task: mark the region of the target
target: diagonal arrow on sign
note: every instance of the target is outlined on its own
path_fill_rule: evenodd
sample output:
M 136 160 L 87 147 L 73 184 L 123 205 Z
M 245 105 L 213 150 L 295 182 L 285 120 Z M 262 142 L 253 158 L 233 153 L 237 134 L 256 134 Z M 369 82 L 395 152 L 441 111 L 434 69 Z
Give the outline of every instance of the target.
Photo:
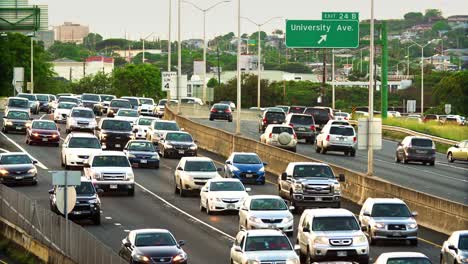
M 327 40 L 327 35 L 325 34 L 326 35 L 322 35 L 321 34 L 320 39 L 317 43 L 317 44 L 321 44 L 322 42 Z

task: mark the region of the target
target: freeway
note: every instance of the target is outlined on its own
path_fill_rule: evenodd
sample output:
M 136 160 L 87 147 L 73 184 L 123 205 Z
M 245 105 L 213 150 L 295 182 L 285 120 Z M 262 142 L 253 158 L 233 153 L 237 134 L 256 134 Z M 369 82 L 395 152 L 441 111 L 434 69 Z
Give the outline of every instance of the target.
M 448 163 L 444 154 L 437 153 L 436 160 L 436 165 L 433 167 L 422 165 L 418 163 L 402 164 L 398 164 L 394 162 L 394 154 L 397 146 L 396 142 L 388 140 L 383 140 L 383 149 L 374 151 L 374 163 L 375 175 L 394 183 L 443 198 L 461 203 L 468 204 L 468 163 L 457 162 L 453 163 Z M 365 173 L 367 170 L 367 151 L 358 150 L 355 157 L 343 156 L 343 153 L 333 152 L 329 152 L 325 155 L 316 153 L 314 145 L 299 143 L 296 152 L 304 155 L 356 171 Z M 242 135 L 259 141 L 258 123 L 254 120 L 241 120 L 241 131 Z M 198 118 L 190 118 L 199 123 L 225 130 L 231 132 L 235 132 L 235 122 L 231 123 L 224 121 L 210 121 L 206 118 Z
M 135 169 L 135 179 L 138 186 L 134 197 L 114 195 L 102 196 L 102 224 L 98 226 L 89 225 L 85 222 L 80 224 L 104 243 L 117 251 L 121 240 L 130 229 L 154 227 L 166 228 L 172 231 L 177 239 L 187 240 L 186 250 L 192 263 L 211 263 L 216 264 L 229 262 L 229 252 L 232 237 L 237 233 L 238 221 L 236 214 L 221 214 L 209 216 L 199 210 L 199 199 L 197 195 L 190 197 L 182 198 L 174 194 L 173 176 L 178 160 L 174 159 L 162 159 L 160 170 L 144 169 Z M 42 206 L 48 207 L 48 196 L 47 191 L 51 185 L 51 179 L 47 170 L 61 170 L 59 156 L 60 148 L 41 146 L 29 146 L 24 143 L 24 135 L 1 134 L 0 139 L 1 147 L 13 152 L 23 149 L 29 153 L 41 163 L 39 169 L 39 182 L 37 186 L 14 188 L 39 201 Z M 398 243 L 393 243 L 371 247 L 371 256 L 374 260 L 381 252 L 406 251 L 419 251 L 430 257 L 433 262 L 438 262 L 439 247 L 446 236 L 421 227 L 420 242 L 417 248 Z M 276 194 L 277 187 L 271 182 L 263 186 L 252 186 L 252 194 Z M 213 158 L 221 168 L 224 159 L 216 154 L 200 151 L 200 154 Z M 342 206 L 356 213 L 359 208 L 356 204 L 344 202 Z M 297 227 L 299 216 L 295 215 L 295 222 Z M 274 175 L 269 175 L 270 182 Z

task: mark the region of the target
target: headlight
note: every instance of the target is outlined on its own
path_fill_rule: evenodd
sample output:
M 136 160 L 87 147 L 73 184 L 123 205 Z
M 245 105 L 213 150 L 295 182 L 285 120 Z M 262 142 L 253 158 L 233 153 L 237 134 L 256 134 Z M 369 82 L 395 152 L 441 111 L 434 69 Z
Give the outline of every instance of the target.
M 263 167 L 259 169 L 259 172 L 264 172 L 265 171 L 265 167 Z
M 419 226 L 415 223 L 410 224 L 408 225 L 409 229 L 415 229 Z
M 137 254 L 137 255 L 134 256 L 135 260 L 139 261 L 140 262 L 149 262 L 150 260 L 151 259 L 146 256 Z
M 182 253 L 178 255 L 173 258 L 173 262 L 182 261 L 186 260 L 187 259 L 187 255 L 184 253 Z
M 300 264 L 300 262 L 298 258 L 294 258 L 292 259 L 288 259 L 286 262 L 286 264 Z
M 334 187 L 334 193 L 336 194 L 340 194 L 341 192 L 341 185 L 338 183 L 337 183 L 333 185 Z
M 190 147 L 191 150 L 196 150 L 197 149 L 197 145 L 193 145 L 191 146 Z
M 28 170 L 28 174 L 36 174 L 37 172 L 36 168 L 31 168 L 33 169 Z
M 10 173 L 8 171 L 4 169 L 0 169 L 0 175 L 5 176 L 6 176 Z
M 294 192 L 301 192 L 303 191 L 303 187 L 301 183 L 295 183 L 293 186 Z
M 222 202 L 222 200 L 221 199 L 216 197 L 213 197 L 209 199 L 213 201 L 214 200 L 218 202 Z
M 251 221 L 257 223 L 262 223 L 262 220 L 259 218 L 252 216 L 249 217 L 249 221 Z
M 362 244 L 367 242 L 367 237 L 364 235 L 363 235 L 356 237 L 354 240 L 354 242 L 358 244 Z
M 283 219 L 283 223 L 287 223 L 290 222 L 294 220 L 293 216 L 288 216 L 288 217 Z
M 329 239 L 327 237 L 321 236 L 317 236 L 316 238 L 315 236 L 314 243 L 317 244 L 328 245 L 329 243 Z
M 156 155 L 151 156 L 151 159 L 159 159 L 159 155 L 156 154 Z
M 134 178 L 134 174 L 131 172 L 127 172 L 126 174 L 127 180 L 133 180 Z
M 13 125 L 12 121 L 7 121 L 6 120 L 5 125 L 9 126 Z
M 376 223 L 375 222 L 374 227 L 380 229 L 384 229 L 385 228 L 385 224 L 383 223 Z
M 128 158 L 136 158 L 136 156 L 132 154 L 130 154 L 129 153 Z
M 93 204 L 97 204 L 98 202 L 99 204 L 98 199 L 92 199 L 87 201 L 89 202 L 87 203 Z
M 93 121 L 90 121 L 89 125 L 92 126 L 97 126 L 97 122 L 95 120 L 91 120 Z
M 231 166 L 231 168 L 233 172 L 236 171 L 240 171 L 239 168 L 235 167 L 236 166 Z
M 169 149 L 173 147 L 173 146 L 169 144 L 165 144 L 164 146 L 166 146 L 164 147 Z
M 98 180 L 101 179 L 101 173 L 97 172 L 96 171 L 93 175 L 94 178 Z
M 101 134 L 101 139 L 106 139 L 107 135 L 108 134 L 103 134 L 105 133 Z

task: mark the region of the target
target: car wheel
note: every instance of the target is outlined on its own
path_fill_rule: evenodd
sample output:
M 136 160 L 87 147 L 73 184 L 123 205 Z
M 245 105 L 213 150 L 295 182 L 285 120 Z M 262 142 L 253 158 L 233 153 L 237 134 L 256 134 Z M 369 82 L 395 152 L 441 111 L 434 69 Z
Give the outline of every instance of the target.
M 200 201 L 200 205 L 199 205 L 201 213 L 202 212 L 203 212 L 205 208 L 204 209 L 201 199 Z
M 396 163 L 400 163 L 400 160 L 397 154 L 395 156 L 395 161 Z
M 377 244 L 377 240 L 371 237 L 373 236 L 369 233 L 368 236 L 370 246 L 371 245 L 376 245 Z
M 181 197 L 185 197 L 186 196 L 186 192 L 183 187 L 182 184 L 181 180 L 179 184 L 180 185 L 179 188 L 179 194 Z
M 175 181 L 174 193 L 177 194 L 179 193 L 179 189 L 176 182 Z
M 433 161 L 429 162 L 430 167 L 431 166 L 434 166 L 435 165 L 435 161 Z
M 316 153 L 320 153 L 321 151 L 317 143 L 316 142 L 316 146 L 315 149 Z
M 350 153 L 351 158 L 352 157 L 355 157 L 356 155 L 356 151 L 354 150 L 353 149 Z
M 210 117 L 209 120 L 209 121 L 213 121 L 214 119 Z
M 321 149 L 320 153 L 322 154 L 326 154 L 327 151 L 325 147 L 322 146 Z
M 101 219 L 100 214 L 96 214 L 98 215 L 93 216 L 92 220 L 95 225 L 100 225 L 101 223 Z
M 209 207 L 210 207 L 209 204 L 209 202 L 207 201 L 205 210 L 207 215 L 211 215 L 212 213 Z
M 453 163 L 455 161 L 453 157 L 453 155 L 450 151 L 447 156 L 448 161 L 451 163 Z
M 418 246 L 418 240 L 416 239 L 412 239 L 414 240 L 410 240 L 410 245 L 413 246 Z
M 134 196 L 135 192 L 134 188 L 130 189 L 128 191 L 128 196 Z

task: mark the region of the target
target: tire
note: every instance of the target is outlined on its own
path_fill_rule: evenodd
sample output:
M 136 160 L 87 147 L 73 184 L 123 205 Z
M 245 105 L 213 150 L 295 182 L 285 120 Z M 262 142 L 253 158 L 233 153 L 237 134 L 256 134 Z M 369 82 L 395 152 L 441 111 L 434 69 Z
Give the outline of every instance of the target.
M 93 220 L 94 225 L 100 225 L 101 223 L 101 219 L 100 214 L 98 214 L 92 217 L 92 222 Z
M 213 118 L 209 118 L 209 121 L 213 121 L 214 119 Z
M 354 150 L 350 152 L 350 156 L 353 157 L 357 156 L 356 155 L 356 151 Z
M 200 201 L 200 210 L 202 213 L 205 209 L 202 204 L 201 199 Z
M 377 244 L 377 240 L 372 238 L 371 234 L 369 233 L 368 232 L 369 238 L 368 236 L 369 240 L 369 244 L 372 245 L 376 245 Z
M 180 197 L 186 197 L 186 192 L 183 188 L 182 186 L 182 182 L 180 181 L 179 193 Z
M 395 163 L 400 163 L 400 161 L 397 154 L 395 156 Z
M 127 194 L 129 195 L 127 196 L 134 196 L 135 192 L 135 189 L 133 188 L 131 189 L 129 189 Z
M 451 163 L 452 163 L 456 160 L 453 159 L 453 155 L 450 151 L 447 155 L 447 160 Z
M 322 146 L 321 149 L 320 153 L 325 155 L 327 152 L 326 148 Z
M 429 162 L 430 167 L 431 166 L 434 166 L 435 165 L 435 161 L 433 161 Z
M 228 122 L 233 122 L 233 119 L 231 118 L 232 119 L 228 119 Z
M 321 150 L 316 142 L 316 146 L 315 149 L 316 153 L 320 153 L 321 151 Z
M 416 239 L 412 239 L 414 240 L 410 240 L 410 245 L 413 246 L 418 246 L 418 240 Z
M 209 202 L 207 202 L 205 210 L 207 215 L 212 215 L 212 213 L 210 209 L 209 208 Z
M 178 189 L 177 184 L 175 181 L 174 193 L 177 194 L 179 193 L 179 187 Z

